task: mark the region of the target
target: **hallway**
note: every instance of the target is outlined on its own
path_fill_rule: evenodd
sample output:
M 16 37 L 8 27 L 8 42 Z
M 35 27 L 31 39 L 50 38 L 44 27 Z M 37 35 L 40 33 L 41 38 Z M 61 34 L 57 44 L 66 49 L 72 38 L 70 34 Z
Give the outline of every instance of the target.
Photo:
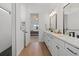
M 38 37 L 36 36 L 32 36 L 31 39 L 31 41 L 26 48 L 24 48 L 20 54 L 20 56 L 51 56 L 50 52 L 49 51 L 44 42 L 38 42 Z M 35 39 L 34 40 L 34 38 L 35 38 Z M 37 39 L 36 40 L 36 38 L 37 38 Z
M 39 40 L 39 36 L 31 36 L 30 39 L 31 42 L 38 42 Z

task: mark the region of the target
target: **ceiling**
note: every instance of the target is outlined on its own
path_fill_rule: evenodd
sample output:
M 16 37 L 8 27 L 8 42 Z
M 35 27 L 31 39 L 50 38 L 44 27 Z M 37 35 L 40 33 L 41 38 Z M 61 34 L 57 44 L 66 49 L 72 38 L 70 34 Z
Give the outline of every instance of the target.
M 11 3 L 0 3 L 0 7 L 2 8 L 2 7 L 7 10 L 10 11 L 11 11 Z
M 26 10 L 29 10 L 30 13 L 45 13 L 43 14 L 48 13 L 49 13 L 53 10 L 51 9 L 55 9 L 55 8 L 65 4 L 67 3 L 19 3 L 25 6 Z M 3 7 L 7 10 L 11 11 L 11 3 L 2 3 L 1 5 L 0 3 L 0 7 Z
M 30 11 L 30 13 L 49 13 L 53 10 L 51 9 L 55 9 L 55 8 L 62 5 L 63 4 L 65 3 L 26 3 L 24 4 L 26 8 L 26 9 Z

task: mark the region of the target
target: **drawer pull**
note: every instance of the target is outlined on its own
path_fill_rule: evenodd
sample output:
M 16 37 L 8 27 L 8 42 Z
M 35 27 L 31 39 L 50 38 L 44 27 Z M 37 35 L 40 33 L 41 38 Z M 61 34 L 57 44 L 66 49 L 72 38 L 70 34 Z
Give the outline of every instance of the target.
M 79 48 L 75 47 L 77 49 L 79 49 Z
M 59 48 L 61 47 L 57 46 L 56 45 L 57 49 L 61 49 Z
M 68 48 L 67 48 L 70 52 L 76 55 L 78 54 L 76 53 L 70 49 Z

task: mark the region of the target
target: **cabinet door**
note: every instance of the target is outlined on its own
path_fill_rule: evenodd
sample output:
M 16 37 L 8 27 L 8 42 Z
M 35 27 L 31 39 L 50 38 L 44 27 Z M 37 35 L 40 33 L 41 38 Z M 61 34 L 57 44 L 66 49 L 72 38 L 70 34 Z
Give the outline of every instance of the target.
M 42 38 L 45 43 L 46 35 L 43 31 L 43 37 Z
M 47 35 L 44 31 L 43 36 L 43 38 L 42 38 L 44 42 L 47 40 Z
M 46 44 L 47 44 L 47 34 L 45 33 L 43 33 L 43 39 Z
M 51 48 L 52 44 L 52 40 L 49 36 L 48 39 L 47 43 L 49 51 L 52 52 L 52 46 Z
M 55 41 L 54 42 L 53 37 L 52 39 L 48 33 L 47 36 L 47 46 L 49 50 L 52 55 L 57 55 L 57 50 L 55 46 L 56 46 Z
M 55 41 L 54 42 L 53 38 L 50 38 L 47 34 L 46 39 L 46 44 L 50 52 L 53 56 L 57 56 L 58 55 L 57 52 L 58 54 L 57 49 L 56 45 L 57 45 Z
M 54 56 L 58 56 L 58 50 L 56 46 L 57 46 L 56 42 L 52 41 L 52 47 L 51 45 L 52 49 L 51 54 Z
M 47 35 L 47 43 L 46 41 L 47 45 L 47 46 L 50 52 L 52 51 L 50 51 L 51 49 L 51 45 L 52 41 L 51 43 L 51 37 L 50 39 Z

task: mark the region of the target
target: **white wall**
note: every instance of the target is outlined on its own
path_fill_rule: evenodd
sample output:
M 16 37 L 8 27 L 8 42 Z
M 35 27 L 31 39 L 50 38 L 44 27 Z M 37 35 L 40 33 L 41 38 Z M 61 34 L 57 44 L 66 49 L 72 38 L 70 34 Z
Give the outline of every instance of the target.
M 13 56 L 18 55 L 19 55 L 22 50 L 24 47 L 24 33 L 21 29 L 21 24 L 22 26 L 21 22 L 26 22 L 26 10 L 24 6 L 22 5 L 24 4 L 20 4 L 18 3 L 16 4 L 12 4 L 12 54 Z
M 26 18 L 24 17 L 26 17 L 25 12 L 25 8 L 22 4 L 18 4 L 17 2 L 16 7 L 16 55 L 19 55 L 22 50 L 24 47 L 24 33 L 20 28 L 21 22 L 25 21 Z
M 29 8 L 25 5 L 24 5 L 26 9 L 25 8 L 26 12 L 26 16 L 25 20 L 26 24 L 26 33 L 27 31 L 26 36 L 26 47 L 30 41 L 30 32 L 31 28 L 30 30 L 31 23 L 31 19 L 30 21 L 31 17 L 30 13 L 31 15 Z
M 67 24 L 68 29 L 79 29 L 79 24 L 78 26 L 79 22 L 79 11 L 77 11 L 68 15 Z
M 12 9 L 11 16 L 12 22 L 10 23 L 12 23 L 11 27 L 12 25 L 11 29 L 12 27 L 11 31 L 12 39 L 12 56 L 15 56 L 16 54 L 16 15 L 15 17 L 16 13 L 15 10 L 16 12 L 16 7 L 15 9 L 16 5 L 15 3 L 13 4 L 12 5 Z
M 8 13 L 0 9 L 0 53 L 11 46 L 12 45 L 11 34 L 11 15 Z M 10 3 L 8 6 L 6 5 L 8 4 L 3 4 L 3 5 L 2 7 L 2 3 L 1 5 L 0 3 L 0 7 L 7 9 L 5 8 L 7 7 L 10 6 L 11 8 L 11 5 Z M 4 8 L 3 6 L 5 6 Z

